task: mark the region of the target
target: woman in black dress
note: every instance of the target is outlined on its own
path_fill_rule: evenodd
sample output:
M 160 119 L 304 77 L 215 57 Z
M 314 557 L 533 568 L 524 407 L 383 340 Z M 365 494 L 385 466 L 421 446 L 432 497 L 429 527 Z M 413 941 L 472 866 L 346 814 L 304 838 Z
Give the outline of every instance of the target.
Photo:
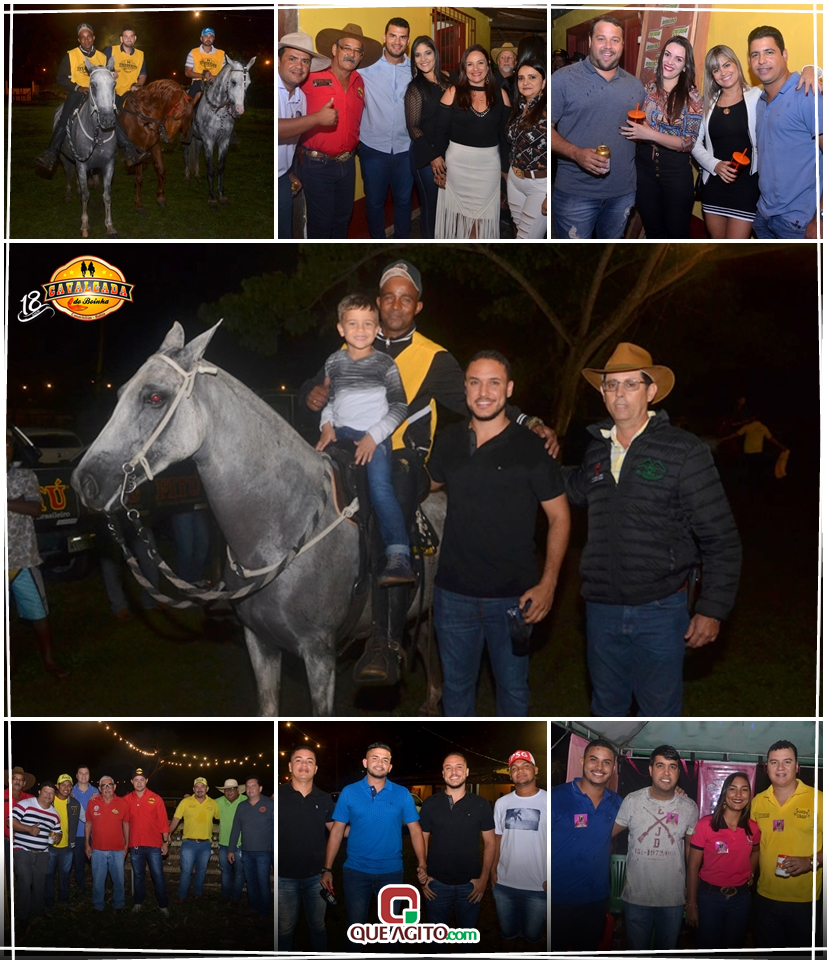
M 705 67 L 703 124 L 692 153 L 702 170 L 702 205 L 707 231 L 712 239 L 749 239 L 759 197 L 756 145 L 756 108 L 762 92 L 760 87 L 751 87 L 746 81 L 738 58 L 729 46 L 717 45 L 706 54 Z M 747 160 L 749 164 L 733 163 L 733 153 Z
M 409 153 L 411 168 L 420 198 L 422 238 L 433 239 L 438 190 L 435 178 L 445 174 L 444 157 L 435 149 L 436 133 L 436 117 L 440 99 L 450 83 L 450 75 L 441 69 L 438 51 L 432 39 L 426 35 L 415 38 L 411 50 L 411 67 L 412 79 L 406 91 L 405 102 L 406 123 L 412 143 Z

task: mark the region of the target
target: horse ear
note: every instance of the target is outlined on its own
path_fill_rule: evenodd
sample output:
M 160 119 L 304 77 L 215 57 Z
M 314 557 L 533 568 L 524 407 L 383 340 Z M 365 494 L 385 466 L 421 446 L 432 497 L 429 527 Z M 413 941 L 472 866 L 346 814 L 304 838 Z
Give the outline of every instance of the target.
M 107 62 L 106 66 L 108 70 L 113 71 L 115 68 L 114 57 L 110 56 Z
M 256 61 L 256 57 L 254 56 L 247 64 L 245 70 L 249 70 L 255 62 Z
M 87 70 L 90 75 L 96 64 L 93 64 L 84 54 L 84 59 L 87 69 Z
M 184 369 L 190 370 L 201 359 L 207 348 L 212 338 L 223 321 L 219 320 L 217 324 L 188 343 L 181 353 L 179 358 L 179 362 Z
M 179 322 L 175 321 L 173 325 L 168 332 L 163 342 L 157 352 L 164 352 L 168 353 L 173 350 L 177 350 L 183 347 L 185 340 L 185 336 L 183 328 Z

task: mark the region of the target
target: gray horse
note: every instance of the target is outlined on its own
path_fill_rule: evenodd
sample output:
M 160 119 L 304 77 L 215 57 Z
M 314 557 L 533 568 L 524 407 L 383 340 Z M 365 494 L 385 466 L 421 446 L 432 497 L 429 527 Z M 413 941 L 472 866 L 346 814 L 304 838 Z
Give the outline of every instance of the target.
M 304 659 L 315 716 L 333 715 L 337 632 L 346 619 L 359 563 L 359 536 L 355 524 L 343 520 L 331 494 L 330 464 L 326 457 L 316 452 L 268 405 L 232 376 L 201 359 L 218 325 L 186 344 L 182 327 L 176 321 L 160 347 L 121 390 L 117 408 L 72 475 L 72 486 L 90 508 L 108 511 L 117 508 L 127 473 L 141 481 L 190 456 L 196 463 L 212 510 L 228 546 L 227 587 L 233 591 L 249 582 L 238 570 L 254 573 L 274 566 L 330 527 L 330 531 L 299 554 L 268 585 L 235 604 L 257 680 L 260 712 L 265 716 L 278 716 L 282 649 Z M 445 495 L 437 494 L 426 500 L 425 511 L 441 534 L 445 509 Z M 353 633 L 356 638 L 368 637 L 372 628 L 369 603 Z
M 96 65 L 84 57 L 90 80 L 89 92 L 83 104 L 68 121 L 68 131 L 62 146 L 60 156 L 67 179 L 67 200 L 71 195 L 71 181 L 76 171 L 82 206 L 81 237 L 89 237 L 88 201 L 89 197 L 88 173 L 93 169 L 103 170 L 103 193 L 106 229 L 108 238 L 118 238 L 111 218 L 111 187 L 117 149 L 115 133 L 116 116 L 115 107 L 115 79 L 112 71 L 114 64 L 111 56 L 106 66 Z M 55 125 L 60 114 L 59 109 L 55 116 Z
M 224 177 L 225 161 L 236 117 L 243 115 L 245 94 L 251 82 L 249 72 L 257 57 L 253 57 L 246 65 L 226 57 L 223 67 L 213 82 L 207 85 L 195 109 L 192 143 L 185 143 L 185 179 L 188 183 L 191 175 L 198 179 L 198 164 L 201 146 L 205 155 L 210 198 L 208 202 L 210 207 L 216 208 L 218 203 L 227 204 L 228 200 L 224 193 Z M 216 145 L 218 150 L 218 201 L 216 201 L 214 185 L 215 173 L 213 154 Z

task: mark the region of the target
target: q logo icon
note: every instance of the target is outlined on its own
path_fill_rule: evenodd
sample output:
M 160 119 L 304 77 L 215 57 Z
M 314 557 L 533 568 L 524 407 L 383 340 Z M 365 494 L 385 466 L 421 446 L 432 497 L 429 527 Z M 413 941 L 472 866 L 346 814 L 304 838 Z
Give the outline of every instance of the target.
M 381 921 L 386 924 L 413 924 L 418 923 L 420 914 L 420 894 L 418 889 L 412 886 L 404 884 L 389 884 L 380 889 L 378 899 L 378 914 Z M 407 901 L 408 905 L 401 914 L 395 914 L 392 909 L 394 900 L 402 900 Z

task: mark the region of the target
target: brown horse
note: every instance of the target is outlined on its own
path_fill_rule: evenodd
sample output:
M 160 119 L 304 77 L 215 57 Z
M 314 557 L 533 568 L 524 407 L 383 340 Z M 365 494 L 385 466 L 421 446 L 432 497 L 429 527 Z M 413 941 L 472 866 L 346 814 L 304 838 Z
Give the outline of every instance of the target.
M 162 208 L 166 207 L 164 192 L 165 172 L 162 159 L 161 142 L 171 143 L 180 131 L 183 138 L 188 136 L 193 114 L 193 102 L 181 85 L 174 81 L 165 79 L 151 82 L 137 91 L 129 93 L 124 100 L 119 121 L 134 145 L 140 149 L 151 152 L 158 180 L 157 203 Z M 135 166 L 135 203 L 138 213 L 146 213 L 141 201 L 141 194 L 144 163 Z

